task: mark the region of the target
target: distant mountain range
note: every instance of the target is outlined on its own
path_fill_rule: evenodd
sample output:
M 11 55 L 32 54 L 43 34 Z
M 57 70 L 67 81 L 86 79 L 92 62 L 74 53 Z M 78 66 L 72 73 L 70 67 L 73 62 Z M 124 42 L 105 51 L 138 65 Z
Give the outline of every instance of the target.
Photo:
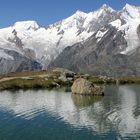
M 74 15 L 46 27 L 41 27 L 34 21 L 26 21 L 16 22 L 14 25 L 7 28 L 0 29 L 0 73 L 4 73 L 9 72 L 26 70 L 43 69 L 58 67 L 68 68 L 69 69 L 77 72 L 93 74 L 102 75 L 116 76 L 135 75 L 140 76 L 140 7 L 133 6 L 128 4 L 126 4 L 122 10 L 118 11 L 113 10 L 110 6 L 104 4 L 101 8 L 93 12 L 85 13 L 81 11 L 77 11 Z

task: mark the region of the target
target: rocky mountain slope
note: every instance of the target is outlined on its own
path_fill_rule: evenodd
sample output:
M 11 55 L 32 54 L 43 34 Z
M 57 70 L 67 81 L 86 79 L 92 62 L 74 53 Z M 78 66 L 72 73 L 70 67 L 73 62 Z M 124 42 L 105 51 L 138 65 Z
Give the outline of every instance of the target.
M 108 68 L 108 64 L 114 72 L 118 69 L 121 72 L 117 72 L 117 74 L 121 73 L 123 70 L 122 66 L 126 60 L 124 58 L 128 59 L 125 68 L 129 72 L 126 74 L 134 74 L 134 70 L 139 75 L 139 65 L 138 52 L 140 44 L 140 7 L 137 7 L 127 4 L 125 6 L 122 10 L 118 11 L 113 10 L 112 8 L 105 4 L 101 8 L 93 12 L 87 13 L 81 12 L 83 11 L 78 11 L 71 16 L 54 24 L 50 25 L 46 27 L 41 27 L 34 21 L 25 21 L 17 22 L 12 26 L 0 30 L 0 67 L 2 67 L 2 71 L 0 68 L 0 73 L 12 71 L 15 71 L 20 68 L 21 72 L 25 68 L 19 67 L 19 63 L 24 66 L 25 64 L 23 60 L 18 58 L 18 64 L 16 59 L 6 51 L 9 51 L 23 58 L 29 64 L 28 69 L 33 69 L 40 68 L 46 69 L 49 67 L 67 67 L 67 65 L 71 66 L 70 69 L 77 71 L 91 73 L 100 73 L 111 74 L 109 69 L 104 72 L 104 67 Z M 136 67 L 132 68 L 131 64 L 135 64 L 131 58 L 132 62 L 129 64 L 131 56 L 134 56 L 134 60 L 136 60 Z M 122 61 L 117 63 L 114 56 L 118 59 Z M 99 65 L 103 70 L 103 71 L 99 71 Z M 6 67 L 13 63 L 12 67 Z M 33 65 L 32 66 L 32 62 L 37 64 Z M 88 62 L 88 67 L 86 67 Z M 83 60 L 84 59 L 88 61 Z
M 126 6 L 120 11 L 117 13 L 121 16 L 120 17 L 114 21 L 107 24 L 99 29 L 90 37 L 86 40 L 82 42 L 78 43 L 66 48 L 49 66 L 50 67 L 62 67 L 67 68 L 73 70 L 77 72 L 87 73 L 101 75 L 117 76 L 136 75 L 136 76 L 140 75 L 140 8 L 136 7 L 126 4 Z
M 72 70 L 76 72 L 87 73 L 98 75 L 118 76 L 118 75 L 122 76 L 133 75 L 140 75 L 140 50 L 139 48 L 133 53 L 129 55 L 124 55 L 124 49 L 127 48 L 127 43 L 121 31 L 118 31 L 116 28 L 109 26 L 104 29 L 108 31 L 107 32 L 102 39 L 96 38 L 96 34 L 97 35 L 99 31 L 85 41 L 81 43 L 78 43 L 72 46 L 68 47 L 58 56 L 56 60 L 55 60 L 48 66 L 53 67 L 61 67 L 66 68 Z

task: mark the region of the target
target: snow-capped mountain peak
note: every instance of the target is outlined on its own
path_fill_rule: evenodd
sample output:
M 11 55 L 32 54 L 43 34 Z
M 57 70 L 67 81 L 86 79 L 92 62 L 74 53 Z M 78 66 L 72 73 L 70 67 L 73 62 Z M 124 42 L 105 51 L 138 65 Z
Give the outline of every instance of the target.
M 36 30 L 40 27 L 39 26 L 36 21 L 18 21 L 20 22 L 16 22 L 13 26 L 13 28 L 17 29 L 17 30 L 21 29 L 24 30 L 22 29 L 27 30 L 33 29 L 31 30 Z
M 124 7 L 122 8 L 125 9 L 129 10 L 130 8 L 135 9 L 139 9 L 140 7 L 138 6 L 136 6 L 126 3 Z
M 127 21 L 135 19 L 140 18 L 140 7 L 138 7 L 128 4 L 127 3 L 121 12 L 122 14 L 122 18 L 126 20 Z
M 82 11 L 78 10 L 77 10 L 74 15 L 75 16 L 81 16 L 79 17 L 85 16 L 88 14 Z
M 102 9 L 107 10 L 111 12 L 115 12 L 115 10 L 113 8 L 106 4 L 103 4 L 101 8 Z
M 102 20 L 104 17 L 105 19 L 104 20 L 109 19 L 109 16 L 111 20 L 111 18 L 114 19 L 114 16 L 117 12 L 110 7 L 109 5 L 105 4 L 103 4 L 102 7 L 93 12 L 91 12 L 87 15 L 92 15 L 92 19 L 94 16 L 94 19 Z

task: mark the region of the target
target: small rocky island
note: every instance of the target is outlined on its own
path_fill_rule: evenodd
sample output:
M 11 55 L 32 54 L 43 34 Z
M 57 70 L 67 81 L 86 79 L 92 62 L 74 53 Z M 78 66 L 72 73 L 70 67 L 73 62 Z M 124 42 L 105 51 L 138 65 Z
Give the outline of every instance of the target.
M 104 96 L 103 88 L 100 86 L 95 85 L 91 82 L 90 82 L 87 80 L 83 78 L 79 78 L 75 80 L 71 88 L 73 94 L 82 95 L 93 95 L 100 96 Z

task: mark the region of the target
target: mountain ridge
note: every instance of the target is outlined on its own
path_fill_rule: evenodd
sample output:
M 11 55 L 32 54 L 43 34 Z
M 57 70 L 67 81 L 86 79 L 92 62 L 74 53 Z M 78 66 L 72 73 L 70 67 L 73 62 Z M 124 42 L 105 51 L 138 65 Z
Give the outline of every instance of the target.
M 114 37 L 115 39 L 115 35 L 120 34 L 121 39 L 121 35 L 125 41 L 126 45 L 118 44 L 114 50 L 117 50 L 116 54 L 128 55 L 133 54 L 139 48 L 140 44 L 139 26 L 140 22 L 140 7 L 132 6 L 134 5 L 126 4 L 121 10 L 117 11 L 113 9 L 105 3 L 102 7 L 92 12 L 87 13 L 77 10 L 72 16 L 45 27 L 40 27 L 36 21 L 27 21 L 17 22 L 12 26 L 6 28 L 0 29 L 0 51 L 6 49 L 15 51 L 18 53 L 31 60 L 33 60 L 39 63 L 43 66 L 43 69 L 47 69 L 51 62 L 55 61 L 55 60 L 63 51 L 63 50 L 69 46 L 73 46 L 74 44 L 86 41 L 92 36 L 95 36 L 94 43 L 97 44 L 101 44 L 106 36 L 112 33 L 109 31 L 116 27 L 116 29 Z M 0 56 L 2 58 L 6 59 L 5 55 L 9 60 L 8 54 Z

